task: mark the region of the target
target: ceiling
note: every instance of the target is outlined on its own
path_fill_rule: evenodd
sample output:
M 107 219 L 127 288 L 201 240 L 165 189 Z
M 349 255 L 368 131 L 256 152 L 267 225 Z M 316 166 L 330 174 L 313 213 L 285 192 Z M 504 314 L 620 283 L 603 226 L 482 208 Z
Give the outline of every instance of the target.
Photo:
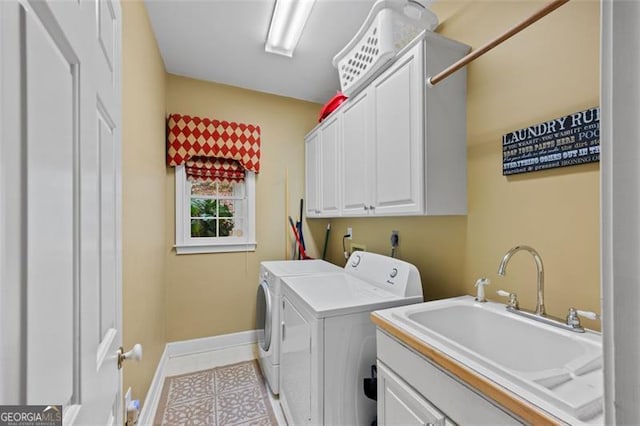
M 292 58 L 266 53 L 264 45 L 275 0 L 145 0 L 152 25 L 167 71 L 170 73 L 324 104 L 339 90 L 338 74 L 331 62 L 333 58 L 352 38 L 365 20 L 374 0 L 317 0 Z

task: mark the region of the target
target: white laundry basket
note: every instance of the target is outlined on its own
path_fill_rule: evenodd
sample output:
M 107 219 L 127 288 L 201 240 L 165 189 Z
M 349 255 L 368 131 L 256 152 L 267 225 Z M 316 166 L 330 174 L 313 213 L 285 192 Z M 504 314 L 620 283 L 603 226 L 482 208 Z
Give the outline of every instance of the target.
M 333 58 L 333 64 L 338 70 L 342 92 L 349 97 L 353 94 L 366 82 L 367 78 L 393 58 L 395 54 L 415 38 L 423 30 L 433 30 L 438 24 L 438 17 L 427 8 L 425 0 L 378 0 L 372 8 L 367 18 L 354 38 Z

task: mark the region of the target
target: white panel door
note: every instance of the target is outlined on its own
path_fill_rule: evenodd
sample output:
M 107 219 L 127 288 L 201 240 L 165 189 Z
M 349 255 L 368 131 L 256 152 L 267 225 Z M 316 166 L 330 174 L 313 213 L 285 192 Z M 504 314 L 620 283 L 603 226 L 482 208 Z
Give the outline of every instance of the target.
M 120 221 L 121 107 L 121 24 L 120 3 L 116 0 L 89 0 L 92 4 L 92 33 L 88 35 L 92 54 L 92 90 L 86 100 L 86 119 L 91 121 L 91 130 L 82 146 L 83 150 L 81 174 L 83 179 L 81 208 L 85 214 L 81 223 L 82 239 L 90 244 L 90 248 L 83 251 L 83 264 L 82 285 L 91 288 L 82 294 L 81 302 L 82 308 L 81 323 L 89 325 L 82 330 L 82 366 L 83 388 L 90 390 L 83 394 L 85 404 L 91 404 L 90 409 L 80 413 L 79 422 L 90 422 L 93 415 L 108 422 L 113 421 L 120 424 L 123 411 L 121 407 L 121 378 L 115 355 L 122 342 L 121 291 L 121 230 Z
M 343 216 L 361 216 L 367 214 L 372 203 L 371 198 L 371 165 L 374 160 L 371 141 L 372 127 L 371 118 L 371 92 L 367 90 L 362 92 L 341 111 L 342 117 L 342 212 Z
M 79 248 L 75 241 L 76 233 L 78 193 L 76 189 L 79 176 L 74 172 L 78 165 L 79 148 L 77 130 L 81 124 L 77 109 L 77 101 L 80 75 L 77 52 L 71 48 L 64 36 L 55 33 L 56 20 L 46 13 L 28 11 L 23 14 L 25 79 L 24 107 L 26 116 L 25 127 L 26 133 L 24 158 L 27 174 L 25 191 L 26 249 L 24 256 L 26 272 L 26 404 L 39 404 L 54 400 L 56 404 L 70 405 L 74 398 L 74 298 L 78 293 Z
M 424 151 L 423 122 L 424 107 L 423 87 L 422 44 L 417 44 L 409 55 L 405 56 L 395 64 L 373 83 L 374 95 L 375 157 L 375 175 L 373 181 L 374 213 L 378 215 L 397 214 L 414 214 L 423 212 L 424 185 L 423 176 L 423 155 Z
M 0 203 L 2 207 L 0 267 L 0 337 L 3 341 L 0 361 L 0 404 L 62 404 L 66 424 L 121 424 L 121 375 L 117 368 L 116 351 L 121 342 L 121 302 L 119 201 L 120 169 L 120 14 L 119 3 L 108 0 L 40 1 L 0 1 L 0 47 L 2 66 L 0 77 L 0 175 Z M 110 63 L 100 63 L 100 55 L 109 56 Z
M 319 147 L 320 157 L 320 208 L 322 216 L 338 216 L 340 213 L 340 169 L 339 164 L 341 147 L 340 122 L 338 113 L 329 117 L 322 127 L 322 136 Z

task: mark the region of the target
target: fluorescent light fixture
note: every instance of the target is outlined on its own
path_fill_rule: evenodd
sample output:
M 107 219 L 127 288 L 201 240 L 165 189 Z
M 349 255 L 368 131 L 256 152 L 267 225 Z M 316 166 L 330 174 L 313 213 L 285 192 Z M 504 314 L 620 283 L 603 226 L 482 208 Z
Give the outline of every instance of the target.
M 314 4 L 316 0 L 275 0 L 275 5 L 265 46 L 265 51 L 271 53 L 277 54 L 289 57 L 293 57 L 293 52 L 296 47 Z

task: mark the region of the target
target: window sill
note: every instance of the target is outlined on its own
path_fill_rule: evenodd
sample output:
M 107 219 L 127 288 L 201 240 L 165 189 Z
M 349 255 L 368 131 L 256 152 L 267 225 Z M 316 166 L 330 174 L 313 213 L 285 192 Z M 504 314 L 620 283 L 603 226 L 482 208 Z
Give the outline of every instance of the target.
M 185 244 L 175 245 L 174 247 L 178 255 L 187 254 L 220 253 L 231 252 L 241 252 L 256 251 L 257 242 L 244 242 L 242 243 L 214 244 Z

